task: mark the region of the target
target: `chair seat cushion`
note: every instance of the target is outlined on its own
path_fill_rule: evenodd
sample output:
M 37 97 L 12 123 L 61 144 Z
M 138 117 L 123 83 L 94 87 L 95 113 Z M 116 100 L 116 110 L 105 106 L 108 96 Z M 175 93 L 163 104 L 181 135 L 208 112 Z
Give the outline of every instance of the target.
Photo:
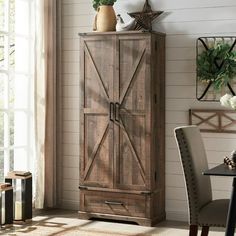
M 199 213 L 199 225 L 202 226 L 211 226 L 224 227 L 226 226 L 226 222 L 228 211 L 229 203 L 229 199 L 220 199 L 218 200 L 214 200 L 209 203 L 203 207 L 202 208 Z

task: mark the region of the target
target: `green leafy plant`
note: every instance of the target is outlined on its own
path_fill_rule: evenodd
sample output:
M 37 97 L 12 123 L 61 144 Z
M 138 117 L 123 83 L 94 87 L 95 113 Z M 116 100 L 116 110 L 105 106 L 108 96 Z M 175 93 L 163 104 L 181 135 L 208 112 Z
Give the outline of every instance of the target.
M 115 0 L 93 0 L 93 6 L 95 10 L 97 10 L 99 6 L 104 5 L 112 5 L 117 1 Z
M 197 77 L 199 81 L 203 81 L 210 82 L 210 80 L 213 84 L 214 89 L 218 91 L 229 83 L 235 78 L 236 74 L 236 51 L 230 51 L 231 47 L 229 44 L 225 43 L 219 43 L 219 42 L 214 44 L 214 46 L 213 46 L 199 54 L 197 58 Z

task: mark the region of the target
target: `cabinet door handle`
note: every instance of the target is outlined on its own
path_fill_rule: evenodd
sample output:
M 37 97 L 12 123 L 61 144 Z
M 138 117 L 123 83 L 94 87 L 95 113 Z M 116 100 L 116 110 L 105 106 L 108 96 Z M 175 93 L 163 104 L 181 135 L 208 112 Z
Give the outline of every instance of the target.
M 107 201 L 106 202 L 105 200 L 105 204 L 112 205 L 125 205 L 121 202 Z
M 115 121 L 119 122 L 119 113 L 120 105 L 117 101 L 115 104 Z
M 114 119 L 113 115 L 114 107 L 114 103 L 110 102 L 110 108 L 109 117 L 110 121 L 112 121 L 113 123 Z
M 79 189 L 82 190 L 88 190 L 88 187 L 84 186 L 79 186 Z

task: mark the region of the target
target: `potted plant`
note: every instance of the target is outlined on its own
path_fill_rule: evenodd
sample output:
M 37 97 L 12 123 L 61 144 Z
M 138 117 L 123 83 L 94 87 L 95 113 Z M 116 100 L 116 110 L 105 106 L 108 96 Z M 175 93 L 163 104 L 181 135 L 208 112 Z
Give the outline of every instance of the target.
M 94 30 L 101 32 L 111 31 L 115 31 L 116 27 L 116 16 L 113 6 L 116 1 L 117 0 L 93 0 L 93 6 L 97 13 L 96 18 L 95 16 Z
M 202 82 L 206 82 L 212 84 L 215 91 L 220 91 L 224 87 L 231 83 L 234 78 L 235 80 L 236 74 L 236 51 L 233 51 L 228 43 L 221 42 L 217 42 L 211 47 L 207 50 L 204 51 L 197 56 L 197 79 Z

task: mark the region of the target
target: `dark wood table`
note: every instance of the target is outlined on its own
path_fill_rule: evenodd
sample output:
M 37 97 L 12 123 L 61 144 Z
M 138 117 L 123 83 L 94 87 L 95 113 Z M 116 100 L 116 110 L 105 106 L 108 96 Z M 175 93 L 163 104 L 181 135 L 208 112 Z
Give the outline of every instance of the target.
M 232 169 L 228 168 L 228 166 L 224 164 L 221 164 L 211 169 L 207 170 L 203 172 L 204 175 L 221 176 L 226 176 L 233 177 L 233 181 L 232 188 L 231 196 L 228 213 L 226 225 L 226 229 L 225 236 L 232 236 L 234 235 L 236 219 L 236 169 Z

